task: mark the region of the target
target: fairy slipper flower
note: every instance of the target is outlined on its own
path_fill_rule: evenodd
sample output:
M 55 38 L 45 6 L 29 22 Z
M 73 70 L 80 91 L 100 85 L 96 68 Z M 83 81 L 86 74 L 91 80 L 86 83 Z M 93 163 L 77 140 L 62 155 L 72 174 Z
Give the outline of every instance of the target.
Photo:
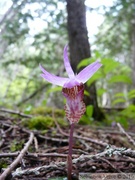
M 65 107 L 66 116 L 70 123 L 71 124 L 79 121 L 82 115 L 84 114 L 85 110 L 85 105 L 83 101 L 84 91 L 84 84 L 88 79 L 92 77 L 92 75 L 103 65 L 98 61 L 97 61 L 89 65 L 82 70 L 79 74 L 75 75 L 70 64 L 67 53 L 67 46 L 65 46 L 63 55 L 64 63 L 65 68 L 68 75 L 68 78 L 56 76 L 48 72 L 40 65 L 40 67 L 43 73 L 41 75 L 45 80 L 55 85 L 58 85 L 63 87 L 62 92 L 65 97 L 67 100 Z

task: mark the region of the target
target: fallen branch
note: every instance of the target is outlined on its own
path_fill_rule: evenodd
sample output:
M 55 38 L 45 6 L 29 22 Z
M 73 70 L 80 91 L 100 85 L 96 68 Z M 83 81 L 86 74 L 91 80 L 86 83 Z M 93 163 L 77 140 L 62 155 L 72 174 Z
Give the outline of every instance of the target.
M 125 151 L 121 152 L 121 155 L 123 155 L 133 158 L 135 158 L 135 150 L 128 149 Z
M 84 137 L 76 135 L 74 135 L 74 138 L 76 138 L 80 140 L 81 138 L 81 140 L 85 140 L 90 142 L 101 146 L 106 147 L 108 146 L 108 144 L 104 142 L 92 139 L 88 137 Z M 63 135 L 69 137 L 69 134 L 65 133 L 61 128 L 55 119 L 55 118 L 54 116 L 54 120 L 59 132 Z
M 132 143 L 135 147 L 135 142 L 133 138 L 132 140 L 132 137 L 127 133 L 125 131 L 121 125 L 119 124 L 121 123 L 117 123 L 117 125 L 122 133 L 126 136 L 130 143 Z
M 37 135 L 38 137 L 46 140 L 60 142 L 64 142 L 68 143 L 68 139 L 63 139 L 62 137 L 60 138 L 56 138 L 45 136 L 38 134 Z
M 105 148 L 106 146 L 107 148 L 108 144 L 104 142 L 97 140 L 92 139 L 87 137 L 77 136 L 79 135 L 74 135 L 74 138 L 76 138 L 88 141 L 95 144 L 99 145 Z
M 111 163 L 106 159 L 104 158 L 98 158 L 101 160 L 104 162 L 105 162 L 113 169 L 117 172 L 120 173 L 121 173 L 123 172 L 118 169 Z
M 121 156 L 124 155 L 134 158 L 133 157 L 135 158 L 135 150 L 127 149 L 123 148 L 109 147 L 102 152 L 94 155 L 82 155 L 79 157 L 75 159 L 72 160 L 73 164 L 87 162 L 85 161 L 89 161 L 95 158 L 98 159 L 98 158 L 101 159 L 101 157 L 111 157 L 113 155 Z M 50 170 L 48 171 L 52 171 L 60 169 L 64 169 L 67 163 L 65 162 L 61 162 L 54 164 L 54 163 L 47 166 L 46 165 L 44 166 L 39 167 L 35 168 L 28 169 L 24 170 L 21 170 L 20 168 L 16 170 L 16 171 L 12 173 L 12 175 L 15 179 L 15 177 L 20 177 L 24 175 L 37 175 L 44 171 L 44 172 Z M 112 168 L 115 169 L 115 167 Z M 110 163 L 109 164 L 110 166 Z
M 11 110 L 9 109 L 1 108 L 0 111 L 12 114 L 15 114 L 23 117 L 30 118 L 32 117 L 32 115 L 28 115 L 20 112 L 18 111 Z
M 108 146 L 106 150 L 105 148 L 105 151 L 102 152 L 94 155 L 81 155 L 79 158 L 73 159 L 73 163 L 76 164 L 77 163 L 81 163 L 85 161 L 89 160 L 93 158 L 103 157 L 106 156 L 110 156 L 111 157 L 113 155 L 123 155 L 121 154 L 124 150 L 125 152 L 125 148 L 118 148 L 116 147 L 114 148 L 110 146 Z M 135 151 L 134 152 L 135 154 Z
M 31 157 L 35 158 L 44 157 L 54 157 L 67 158 L 67 154 L 52 153 L 28 153 L 24 155 L 24 158 L 28 158 Z M 14 152 L 16 153 L 2 153 L 0 154 L 0 158 L 9 157 L 17 157 L 19 154 L 19 152 Z M 79 156 L 74 154 L 73 157 L 75 158 Z
M 67 164 L 64 162 L 58 162 L 60 163 L 56 164 L 53 163 L 49 165 L 42 166 L 35 168 L 30 169 L 22 170 L 19 168 L 14 172 L 12 173 L 12 177 L 15 178 L 16 177 L 20 177 L 24 175 L 29 175 L 33 174 L 37 176 L 38 175 L 42 172 L 47 171 L 51 171 L 61 169 L 63 172 L 63 167 Z
M 29 141 L 25 144 L 24 148 L 23 148 L 18 156 L 13 162 L 13 163 L 9 165 L 9 166 L 0 176 L 0 180 L 5 180 L 5 179 L 11 172 L 18 164 L 20 162 L 27 151 L 34 138 L 34 134 L 32 132 L 30 135 Z

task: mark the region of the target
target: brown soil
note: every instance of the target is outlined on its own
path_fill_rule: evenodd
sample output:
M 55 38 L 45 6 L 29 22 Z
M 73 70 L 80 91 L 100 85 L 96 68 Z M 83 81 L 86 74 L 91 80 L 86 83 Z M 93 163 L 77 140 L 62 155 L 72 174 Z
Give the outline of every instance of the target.
M 20 153 L 24 148 L 30 137 L 32 138 L 32 143 L 28 145 L 28 149 L 14 168 L 9 170 L 9 175 L 4 179 L 12 179 L 16 180 L 18 179 L 31 180 L 48 179 L 52 177 L 67 177 L 67 167 L 68 141 L 69 127 L 61 128 L 57 123 L 55 128 L 48 129 L 47 134 L 37 130 L 31 131 L 25 128 L 20 126 L 20 119 L 15 119 L 7 117 L 1 116 L 0 119 L 0 167 L 1 175 L 5 170 L 4 166 L 7 167 L 13 163 Z M 74 133 L 73 158 L 73 179 L 78 179 L 78 175 L 83 172 L 94 173 L 135 173 L 135 153 L 134 149 L 135 145 L 135 138 L 134 127 L 130 128 L 127 132 L 118 123 L 115 127 L 95 127 L 76 125 Z M 20 170 L 20 174 L 16 175 Z M 35 137 L 32 137 L 32 133 Z

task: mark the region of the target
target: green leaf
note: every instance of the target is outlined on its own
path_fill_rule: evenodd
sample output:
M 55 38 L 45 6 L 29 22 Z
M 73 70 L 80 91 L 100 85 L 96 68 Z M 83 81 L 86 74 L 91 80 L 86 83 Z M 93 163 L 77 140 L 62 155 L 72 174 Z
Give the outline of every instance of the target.
M 128 97 L 130 99 L 135 98 L 135 89 L 134 89 L 130 91 L 129 90 Z
M 125 94 L 123 93 L 118 93 L 113 96 L 115 97 L 125 97 Z
M 119 122 L 124 128 L 128 128 L 128 123 L 127 118 L 123 117 L 121 117 L 120 119 L 119 117 Z
M 120 82 L 130 84 L 133 82 L 131 80 L 128 76 L 124 75 L 114 75 L 116 76 L 112 76 L 109 80 L 108 82 L 111 83 L 115 83 Z
M 87 81 L 87 85 L 89 86 L 94 82 L 104 77 L 103 76 L 103 75 L 100 69 Z
M 90 95 L 88 91 L 84 90 L 84 95 L 88 96 L 89 98 Z
M 102 96 L 106 91 L 107 93 L 107 90 L 103 88 L 101 88 L 97 90 L 97 94 L 98 96 Z
M 126 100 L 122 98 L 119 98 L 115 100 L 112 102 L 112 105 L 115 105 L 121 103 L 125 103 L 126 101 Z
M 93 111 L 93 107 L 94 106 L 90 105 L 86 107 L 86 113 L 88 117 L 92 117 Z
M 135 105 L 129 105 L 127 108 L 120 112 L 122 113 L 119 113 L 123 116 L 124 116 L 129 119 L 135 119 Z
M 84 59 L 78 64 L 77 69 L 82 68 L 80 67 L 84 67 L 92 63 L 93 61 L 93 59 L 91 58 L 86 58 L 88 59 Z
M 105 59 L 101 59 L 103 60 L 101 61 L 104 66 L 103 65 L 104 73 L 107 74 L 109 74 L 107 73 L 114 71 L 112 70 L 116 69 L 116 66 L 117 68 L 120 64 L 120 63 L 110 58 L 103 58 Z
M 135 105 L 131 105 L 133 104 L 129 105 L 127 109 L 133 112 L 135 112 Z

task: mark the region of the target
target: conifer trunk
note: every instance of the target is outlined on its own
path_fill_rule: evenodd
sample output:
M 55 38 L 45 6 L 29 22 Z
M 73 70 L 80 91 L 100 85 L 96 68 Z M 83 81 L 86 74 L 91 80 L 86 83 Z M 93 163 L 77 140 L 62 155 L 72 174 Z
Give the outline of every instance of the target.
M 68 28 L 69 41 L 70 55 L 71 65 L 75 73 L 76 71 L 77 73 L 77 66 L 82 59 L 89 58 L 91 55 L 90 49 L 90 45 L 88 41 L 88 34 L 86 24 L 86 8 L 84 2 L 86 1 L 82 0 L 66 0 L 67 2 L 67 6 L 68 20 L 67 24 Z M 90 97 L 86 96 L 85 96 L 84 100 L 86 105 L 93 105 L 94 107 L 94 111 L 93 115 L 94 119 L 99 120 L 100 120 L 103 118 L 103 114 L 99 108 L 98 105 L 97 101 L 97 97 L 96 90 L 94 82 L 89 88 L 86 84 L 85 87 L 85 89 L 90 93 Z
M 133 49 L 131 49 L 132 55 L 132 77 L 133 87 L 135 90 L 135 16 L 132 22 L 132 41 L 131 39 L 132 44 L 131 48 Z M 135 106 L 135 98 L 133 98 L 133 103 Z

